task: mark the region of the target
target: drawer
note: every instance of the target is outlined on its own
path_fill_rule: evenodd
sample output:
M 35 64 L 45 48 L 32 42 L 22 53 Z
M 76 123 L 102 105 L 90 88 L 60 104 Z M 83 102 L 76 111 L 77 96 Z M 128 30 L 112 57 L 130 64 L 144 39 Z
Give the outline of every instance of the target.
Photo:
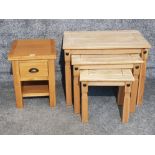
M 23 61 L 19 63 L 20 74 L 21 78 L 22 81 L 27 80 L 46 80 L 48 76 L 48 68 L 47 61 L 42 60 L 40 61 Z

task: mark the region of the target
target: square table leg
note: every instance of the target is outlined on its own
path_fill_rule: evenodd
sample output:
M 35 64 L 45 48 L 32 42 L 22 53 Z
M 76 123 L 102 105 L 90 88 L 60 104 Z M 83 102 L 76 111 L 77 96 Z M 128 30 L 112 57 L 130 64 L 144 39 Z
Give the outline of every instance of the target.
M 23 108 L 23 101 L 22 92 L 22 88 L 20 78 L 19 68 L 19 64 L 18 61 L 13 61 L 12 64 L 13 74 L 14 82 L 14 86 L 16 101 L 16 107 L 19 108 Z
M 71 62 L 70 58 L 71 60 L 70 56 L 71 57 L 69 52 L 65 52 L 65 81 L 66 95 L 66 105 L 70 106 L 71 104 L 72 106 L 72 87 L 71 72 Z
M 138 96 L 139 98 L 138 94 L 139 95 L 138 93 L 142 94 L 142 88 L 141 90 L 140 86 L 142 87 L 144 83 L 144 80 L 140 79 L 143 77 L 141 76 L 140 78 L 140 73 L 142 70 L 141 71 L 142 63 L 141 65 L 139 64 L 135 64 L 133 69 L 133 73 L 135 80 L 135 82 L 133 82 L 131 93 L 132 97 L 131 96 L 131 101 L 130 112 L 135 112 L 136 105 L 135 105 L 137 102 Z M 118 93 L 117 100 L 118 105 L 123 105 L 124 97 L 122 94 L 124 94 L 124 87 L 120 86 L 118 89 Z
M 145 85 L 146 73 L 146 67 L 148 55 L 148 49 L 143 49 L 141 55 L 141 56 L 144 61 L 143 65 L 142 63 L 141 66 L 141 67 L 139 79 L 138 93 L 137 98 L 137 105 L 142 105 L 143 101 L 144 89 Z
M 136 102 L 138 91 L 139 76 L 140 70 L 140 64 L 135 64 L 133 70 L 133 75 L 135 80 L 132 84 L 131 89 L 131 101 L 130 108 L 130 112 L 135 112 L 136 108 Z
M 81 87 L 82 91 L 81 89 L 82 95 L 82 103 L 81 101 L 82 105 L 82 121 L 83 123 L 87 123 L 88 121 L 88 84 L 86 82 L 82 82 L 81 85 Z
M 125 84 L 125 88 L 124 101 L 123 106 L 122 121 L 123 123 L 127 123 L 129 118 L 130 110 L 131 95 L 131 83 L 127 83 Z
M 49 91 L 50 105 L 51 107 L 55 107 L 56 105 L 56 91 L 55 76 L 55 60 L 48 60 L 49 75 Z
M 119 105 L 123 105 L 124 95 L 124 86 L 119 86 L 118 88 L 117 101 L 118 106 Z
M 79 78 L 80 74 L 80 71 L 78 67 L 74 66 L 73 69 L 74 83 L 74 87 L 73 85 L 74 91 L 74 113 L 79 114 L 80 112 L 80 82 Z

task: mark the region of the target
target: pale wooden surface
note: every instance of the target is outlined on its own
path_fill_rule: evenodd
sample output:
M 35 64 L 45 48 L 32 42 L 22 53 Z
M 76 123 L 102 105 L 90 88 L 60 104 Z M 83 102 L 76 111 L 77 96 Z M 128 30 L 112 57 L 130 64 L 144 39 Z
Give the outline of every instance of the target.
M 90 65 L 107 64 L 105 65 L 112 64 L 130 64 L 139 63 L 143 63 L 143 61 L 141 57 L 140 58 L 139 54 L 124 54 L 120 55 L 72 55 L 72 65 Z
M 145 39 L 140 32 L 139 32 L 135 30 L 120 30 L 118 31 L 92 31 L 68 32 L 64 32 L 64 36 L 63 49 L 102 49 L 129 48 L 149 48 L 151 47 L 149 43 Z
M 104 55 L 117 54 L 121 55 L 119 54 L 139 54 L 141 53 L 141 49 L 126 49 L 122 48 L 124 49 L 95 49 L 97 50 L 91 49 L 84 49 L 76 50 L 78 49 L 70 50 L 64 50 L 67 52 L 71 54 L 77 55 L 75 54 L 87 55 L 91 54 L 95 55 L 99 55 L 97 54 L 102 55 L 102 54 Z
M 31 40 L 15 40 L 13 43 L 12 48 L 9 54 L 8 55 L 8 59 L 11 60 L 28 60 L 33 59 L 31 60 L 44 59 L 56 59 L 56 52 L 55 45 L 55 41 L 51 39 L 43 39 L 45 40 L 38 39 L 35 39 Z
M 78 65 L 80 66 L 77 65 L 80 70 L 85 69 L 119 69 L 117 68 L 121 69 L 119 68 L 128 69 L 132 69 L 134 65 L 132 64 L 121 64 L 117 65 L 119 64 L 115 65 L 114 64 L 110 65 L 105 65 L 107 64 L 103 65 L 98 64 L 96 65 Z
M 120 82 L 122 81 L 92 81 L 90 82 L 89 80 L 88 85 L 91 86 L 124 86 L 124 81 Z
M 80 81 L 103 81 L 107 82 L 112 81 L 116 82 L 117 81 L 134 81 L 134 78 L 130 69 L 105 69 L 103 70 L 80 70 Z

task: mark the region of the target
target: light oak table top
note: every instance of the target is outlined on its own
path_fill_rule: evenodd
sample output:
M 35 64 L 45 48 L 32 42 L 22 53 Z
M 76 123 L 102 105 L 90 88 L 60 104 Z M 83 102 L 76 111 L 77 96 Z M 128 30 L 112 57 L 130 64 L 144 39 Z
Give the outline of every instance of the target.
M 143 63 L 143 61 L 141 57 L 137 54 L 123 54 L 125 55 L 121 54 L 123 55 L 72 55 L 72 60 L 71 58 L 72 65 L 90 65 L 103 64 L 107 65 L 112 64 L 136 64 Z
M 68 32 L 64 32 L 64 38 L 63 49 L 69 50 L 70 49 L 110 49 L 129 48 L 127 49 L 134 48 L 150 48 L 151 46 L 148 42 L 142 35 L 139 31 L 133 30 L 122 30 L 118 31 L 92 31 Z
M 56 59 L 56 52 L 55 45 L 55 41 L 51 39 L 33 39 L 31 40 L 16 40 L 13 42 L 11 50 L 9 54 L 8 55 L 8 59 L 11 60 L 31 60 L 36 59 L 34 60 L 47 59 Z
M 130 69 L 114 69 L 116 70 L 112 69 L 111 70 L 109 69 L 103 69 L 105 70 L 101 69 L 103 70 L 80 70 L 80 81 L 98 81 L 96 82 L 102 81 L 106 82 L 113 81 L 111 82 L 118 81 L 134 81 L 134 78 Z

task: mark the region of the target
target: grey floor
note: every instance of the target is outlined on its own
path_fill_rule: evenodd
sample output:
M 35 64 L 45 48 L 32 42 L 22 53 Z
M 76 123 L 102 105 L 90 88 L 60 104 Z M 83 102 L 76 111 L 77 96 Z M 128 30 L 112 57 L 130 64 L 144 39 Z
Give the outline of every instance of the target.
M 16 109 L 15 104 L 15 98 L 14 93 L 13 86 L 12 82 L 6 82 L 0 83 L 0 134 L 36 134 L 34 135 L 43 134 L 78 134 L 104 134 L 102 135 L 109 134 L 155 134 L 155 80 L 147 80 L 146 85 L 144 100 L 144 105 L 141 107 L 137 107 L 136 111 L 133 115 L 132 113 L 128 124 L 122 124 L 120 120 L 120 113 L 117 105 L 115 97 L 116 93 L 116 88 L 104 88 L 100 87 L 96 88 L 90 88 L 89 91 L 89 124 L 82 124 L 80 120 L 80 116 L 73 113 L 73 107 L 65 107 L 65 98 L 61 82 L 57 82 L 57 105 L 55 109 L 50 109 L 49 104 L 48 98 L 38 98 L 24 99 L 25 107 L 21 110 Z

